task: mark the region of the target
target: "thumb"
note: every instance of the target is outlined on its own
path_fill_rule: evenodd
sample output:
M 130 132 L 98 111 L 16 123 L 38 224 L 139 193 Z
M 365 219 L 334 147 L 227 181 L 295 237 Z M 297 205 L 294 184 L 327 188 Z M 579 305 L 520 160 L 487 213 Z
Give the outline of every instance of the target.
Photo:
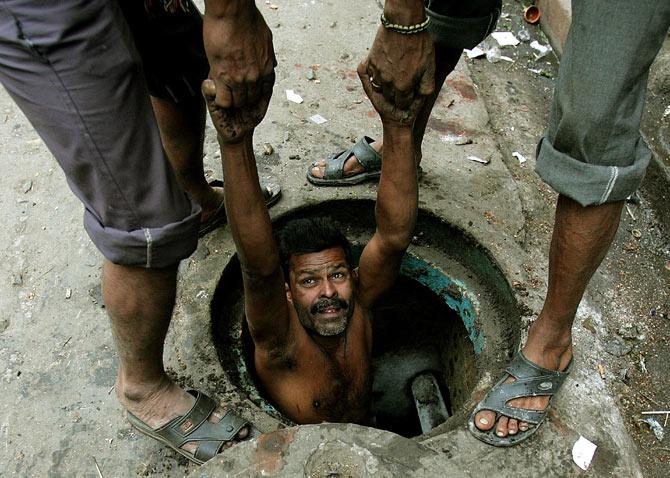
M 366 95 L 370 98 L 373 93 L 375 93 L 371 84 L 369 76 L 367 72 L 368 64 L 368 59 L 366 59 L 360 63 L 357 69 L 358 75 Z

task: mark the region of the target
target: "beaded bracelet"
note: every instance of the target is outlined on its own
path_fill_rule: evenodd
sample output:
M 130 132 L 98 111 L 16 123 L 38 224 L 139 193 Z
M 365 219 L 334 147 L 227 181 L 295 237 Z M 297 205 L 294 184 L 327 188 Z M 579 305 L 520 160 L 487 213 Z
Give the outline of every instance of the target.
M 406 35 L 419 33 L 427 30 L 428 26 L 430 22 L 430 17 L 428 17 L 422 22 L 418 24 L 412 25 L 403 25 L 391 23 L 385 16 L 382 12 L 381 18 L 381 22 L 384 27 L 389 30 Z

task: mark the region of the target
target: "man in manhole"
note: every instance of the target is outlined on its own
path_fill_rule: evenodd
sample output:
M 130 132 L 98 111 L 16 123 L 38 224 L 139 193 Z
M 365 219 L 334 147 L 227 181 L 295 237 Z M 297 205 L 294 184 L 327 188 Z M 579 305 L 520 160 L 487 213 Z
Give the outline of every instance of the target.
M 265 90 L 265 97 L 256 107 L 223 109 L 215 104 L 217 90 L 214 82 L 206 80 L 203 89 L 222 150 L 227 215 L 241 265 L 244 286 L 246 318 L 255 347 L 254 359 L 256 372 L 269 398 L 284 414 L 296 423 L 314 423 L 328 421 L 364 423 L 368 421 L 370 400 L 370 360 L 372 343 L 371 308 L 377 299 L 393 285 L 416 222 L 418 191 L 411 127 L 422 102 L 419 96 L 404 111 L 387 102 L 366 73 L 365 61 L 357 69 L 366 92 L 382 118 L 385 142 L 385 155 L 376 204 L 377 231 L 363 250 L 358 268 L 353 268 L 349 242 L 338 226 L 323 218 L 295 220 L 284 227 L 275 242 L 269 216 L 261 195 L 252 145 L 253 130 L 265 114 L 272 88 Z

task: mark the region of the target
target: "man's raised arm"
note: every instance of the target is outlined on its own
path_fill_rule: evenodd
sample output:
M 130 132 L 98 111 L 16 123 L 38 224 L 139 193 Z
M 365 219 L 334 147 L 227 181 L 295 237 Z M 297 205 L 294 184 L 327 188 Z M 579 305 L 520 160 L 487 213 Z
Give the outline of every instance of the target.
M 203 84 L 203 91 L 213 123 L 218 133 L 218 138 L 221 148 L 225 184 L 224 191 L 226 212 L 240 262 L 244 283 L 246 316 L 251 334 L 257 346 L 277 347 L 286 339 L 289 324 L 283 275 L 267 208 L 260 188 L 252 141 L 254 130 L 265 114 L 271 96 L 265 94 L 254 107 L 222 109 L 215 104 L 216 88 L 213 81 L 207 79 Z
M 418 202 L 418 187 L 412 135 L 412 126 L 423 101 L 422 96 L 417 96 L 406 109 L 401 109 L 387 100 L 383 94 L 374 88 L 368 74 L 367 60 L 358 67 L 358 73 L 364 88 L 373 105 L 380 115 L 383 123 L 384 145 L 384 155 L 375 211 L 377 227 L 375 234 L 362 253 L 359 269 L 359 302 L 370 307 L 378 297 L 392 286 L 398 274 L 402 257 L 410 242 L 416 221 Z
M 203 22 L 203 36 L 205 49 L 210 66 L 210 78 L 215 82 L 216 88 L 215 104 L 221 108 L 254 106 L 264 95 L 270 94 L 274 81 L 274 68 L 277 64 L 273 47 L 271 32 L 253 0 L 205 0 L 205 12 Z

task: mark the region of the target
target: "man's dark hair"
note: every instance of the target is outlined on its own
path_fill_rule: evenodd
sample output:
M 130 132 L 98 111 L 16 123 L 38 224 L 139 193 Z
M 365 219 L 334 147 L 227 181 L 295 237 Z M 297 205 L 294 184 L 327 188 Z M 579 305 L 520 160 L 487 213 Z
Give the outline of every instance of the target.
M 279 230 L 276 236 L 280 259 L 286 282 L 289 277 L 289 263 L 291 256 L 318 252 L 335 247 L 341 247 L 344 251 L 348 266 L 352 267 L 351 243 L 341 231 L 339 224 L 331 219 L 321 218 L 305 218 L 292 220 Z

